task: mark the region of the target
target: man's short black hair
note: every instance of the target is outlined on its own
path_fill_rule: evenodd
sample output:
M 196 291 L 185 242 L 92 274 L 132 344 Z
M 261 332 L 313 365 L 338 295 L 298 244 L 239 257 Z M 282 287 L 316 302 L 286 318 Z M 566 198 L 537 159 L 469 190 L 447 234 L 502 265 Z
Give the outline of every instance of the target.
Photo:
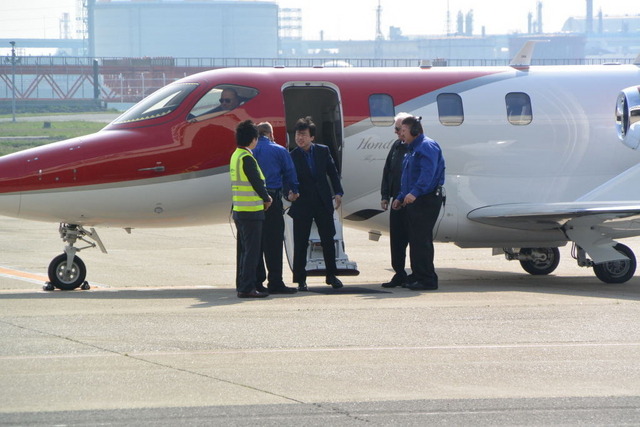
M 310 116 L 306 116 L 308 117 L 301 118 L 297 121 L 294 127 L 295 132 L 299 131 L 303 131 L 308 129 L 311 137 L 315 137 L 316 126 L 314 122 L 312 121 L 312 117 Z
M 402 120 L 402 124 L 410 126 L 411 130 L 411 135 L 414 136 L 424 133 L 423 128 L 421 124 L 421 121 L 422 117 L 414 116 L 410 116 Z
M 237 146 L 242 147 L 246 147 L 250 145 L 254 139 L 258 139 L 258 129 L 256 125 L 250 120 L 246 120 L 238 124 L 236 128 L 236 140 Z

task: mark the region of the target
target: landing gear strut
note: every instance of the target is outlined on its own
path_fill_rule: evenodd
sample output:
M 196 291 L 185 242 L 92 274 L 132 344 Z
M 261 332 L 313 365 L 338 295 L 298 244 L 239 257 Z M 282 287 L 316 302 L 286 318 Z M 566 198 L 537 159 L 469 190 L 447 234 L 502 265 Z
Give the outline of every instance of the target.
M 99 246 L 103 253 L 107 252 L 95 230 L 91 227 L 90 232 L 79 225 L 71 224 L 60 224 L 59 230 L 62 240 L 67 243 L 63 253 L 54 258 L 51 262 L 48 269 L 48 276 L 50 281 L 42 289 L 49 291 L 55 288 L 62 290 L 71 290 L 81 287 L 81 289 L 86 290 L 90 288 L 89 284 L 85 280 L 87 270 L 84 262 L 75 254 L 84 249 Z M 88 245 L 80 248 L 73 247 L 79 239 Z M 96 242 L 91 242 L 87 239 L 93 239 Z

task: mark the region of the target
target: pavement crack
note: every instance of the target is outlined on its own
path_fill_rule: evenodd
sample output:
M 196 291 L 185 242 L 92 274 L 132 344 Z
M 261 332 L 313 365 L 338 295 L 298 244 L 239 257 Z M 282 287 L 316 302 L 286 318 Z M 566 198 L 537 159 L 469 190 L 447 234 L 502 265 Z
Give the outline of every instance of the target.
M 327 407 L 320 404 L 306 402 L 287 396 L 249 385 L 228 380 L 211 375 L 147 359 L 129 354 L 86 342 L 67 336 L 44 331 L 31 327 L 23 326 L 0 319 L 0 323 L 27 331 L 63 340 L 84 346 L 103 352 L 115 355 L 158 367 L 204 378 L 266 394 L 294 403 L 315 406 L 326 410 L 327 409 L 356 419 L 348 413 L 335 408 Z

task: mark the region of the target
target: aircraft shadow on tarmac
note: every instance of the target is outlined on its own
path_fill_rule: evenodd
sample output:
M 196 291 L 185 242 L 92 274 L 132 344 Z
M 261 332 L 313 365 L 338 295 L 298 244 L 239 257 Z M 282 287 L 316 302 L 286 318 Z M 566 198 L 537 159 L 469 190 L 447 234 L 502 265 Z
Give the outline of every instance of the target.
M 233 288 L 204 288 L 200 287 L 188 288 L 117 288 L 65 291 L 22 293 L 0 293 L 0 300 L 21 299 L 83 299 L 124 300 L 183 299 L 200 300 L 190 308 L 203 308 L 258 301 L 269 301 L 275 299 L 291 299 L 349 295 L 369 299 L 408 298 L 437 293 L 494 293 L 509 292 L 538 293 L 636 301 L 640 300 L 639 277 L 623 284 L 605 284 L 595 277 L 583 276 L 534 276 L 520 273 L 451 268 L 440 268 L 438 272 L 440 281 L 438 290 L 417 292 L 402 288 L 382 289 L 379 282 L 373 283 L 346 284 L 342 289 L 335 289 L 323 284 L 309 284 L 309 292 L 301 292 L 291 295 L 273 295 L 263 300 L 238 299 Z
M 601 281 L 594 275 L 590 276 L 570 276 L 566 274 L 558 275 L 543 275 L 537 276 L 519 272 L 503 271 L 491 271 L 455 268 L 442 268 L 437 270 L 440 281 L 440 288 L 437 292 L 519 292 L 570 295 L 586 297 L 620 299 L 640 301 L 640 277 L 636 277 L 623 284 L 608 284 Z

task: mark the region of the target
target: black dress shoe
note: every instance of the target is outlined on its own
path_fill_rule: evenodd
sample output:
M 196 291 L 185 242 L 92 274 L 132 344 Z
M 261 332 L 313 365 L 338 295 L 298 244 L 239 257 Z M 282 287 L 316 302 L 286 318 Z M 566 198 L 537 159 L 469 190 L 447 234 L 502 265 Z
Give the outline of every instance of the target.
M 297 289 L 292 287 L 288 287 L 284 285 L 280 285 L 282 286 L 274 287 L 269 287 L 267 291 L 271 294 L 293 294 L 297 293 Z
M 405 286 L 409 289 L 414 290 L 437 290 L 439 285 L 435 284 L 428 284 L 416 281 L 417 282 L 409 283 Z
M 343 287 L 343 283 L 335 276 L 327 276 L 326 281 L 326 283 L 330 285 L 335 289 L 341 288 Z
M 308 291 L 308 288 L 306 282 L 299 282 L 298 285 L 297 290 L 301 292 Z
M 386 282 L 381 285 L 384 288 L 388 288 L 403 287 L 405 286 L 405 282 L 403 281 L 397 281 L 392 279 L 390 282 Z
M 253 290 L 249 292 L 238 292 L 237 294 L 238 298 L 262 298 L 267 297 L 270 295 L 267 293 L 262 292 L 255 290 Z
M 265 293 L 269 293 L 270 291 L 264 285 L 260 284 L 259 283 L 256 287 L 256 289 L 257 291 Z

